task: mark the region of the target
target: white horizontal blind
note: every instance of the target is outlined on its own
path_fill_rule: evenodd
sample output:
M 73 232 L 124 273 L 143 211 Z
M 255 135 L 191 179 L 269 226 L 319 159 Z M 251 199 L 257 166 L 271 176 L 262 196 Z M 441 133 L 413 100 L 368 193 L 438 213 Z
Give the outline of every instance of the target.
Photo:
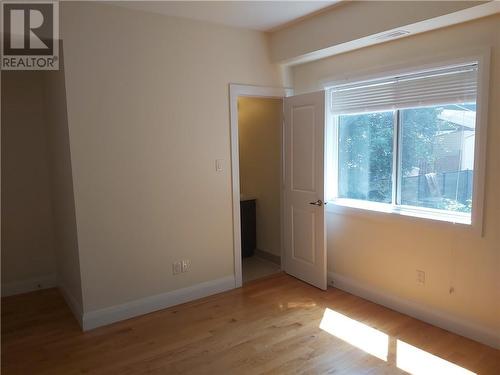
M 381 111 L 432 105 L 465 103 L 475 101 L 477 92 L 477 63 L 468 65 L 443 68 L 424 72 L 350 84 L 333 87 L 331 91 L 331 109 L 336 114 L 345 114 Z

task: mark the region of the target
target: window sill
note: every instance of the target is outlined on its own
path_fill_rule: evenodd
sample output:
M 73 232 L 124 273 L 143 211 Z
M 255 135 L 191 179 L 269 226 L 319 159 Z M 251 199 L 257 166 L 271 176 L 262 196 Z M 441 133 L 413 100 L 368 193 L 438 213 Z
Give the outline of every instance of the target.
M 373 202 L 362 201 L 350 199 L 336 199 L 328 201 L 329 204 L 326 207 L 326 212 L 333 213 L 339 213 L 343 214 L 348 213 L 384 215 L 387 214 L 403 216 L 420 219 L 431 220 L 463 225 L 471 227 L 471 214 L 449 212 L 433 209 L 404 206 L 397 206 L 388 204 Z

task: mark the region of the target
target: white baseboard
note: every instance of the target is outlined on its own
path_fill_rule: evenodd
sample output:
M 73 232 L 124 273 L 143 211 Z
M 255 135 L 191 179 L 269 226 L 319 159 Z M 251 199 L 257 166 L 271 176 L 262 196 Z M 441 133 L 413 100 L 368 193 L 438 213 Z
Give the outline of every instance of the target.
M 448 313 L 428 307 L 422 305 L 412 301 L 395 296 L 379 290 L 373 287 L 344 276 L 332 272 L 328 272 L 328 284 L 345 291 L 376 303 L 405 314 L 428 323 L 495 348 L 500 349 L 500 335 L 493 330 L 486 327 L 475 324 L 461 318 L 452 316 Z
M 31 279 L 14 282 L 6 283 L 2 283 L 1 288 L 1 296 L 4 297 L 31 292 L 37 290 L 52 288 L 57 286 L 57 276 L 54 274 L 50 275 L 47 275 Z
M 83 310 L 82 306 L 70 292 L 66 286 L 62 284 L 59 284 L 59 288 L 64 299 L 65 299 L 66 303 L 72 312 L 81 327 L 83 328 Z
M 177 290 L 132 301 L 127 303 L 93 311 L 87 312 L 83 314 L 83 322 L 82 329 L 86 331 L 116 322 L 152 312 L 197 299 L 229 290 L 235 288 L 235 277 L 233 275 L 227 277 L 205 282 Z

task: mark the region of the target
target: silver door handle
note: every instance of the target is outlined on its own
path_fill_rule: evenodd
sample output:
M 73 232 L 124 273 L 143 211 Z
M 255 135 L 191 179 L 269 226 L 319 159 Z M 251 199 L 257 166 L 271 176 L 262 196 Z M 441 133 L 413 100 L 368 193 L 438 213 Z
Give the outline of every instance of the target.
M 322 205 L 327 204 L 322 201 L 323 200 L 318 199 L 317 201 L 313 202 L 309 202 L 309 204 L 319 206 L 324 206 Z

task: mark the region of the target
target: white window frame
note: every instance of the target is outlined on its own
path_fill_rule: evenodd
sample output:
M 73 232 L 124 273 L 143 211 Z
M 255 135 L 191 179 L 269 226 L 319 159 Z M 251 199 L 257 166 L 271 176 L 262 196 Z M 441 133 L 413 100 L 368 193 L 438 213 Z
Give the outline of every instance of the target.
M 447 54 L 437 58 L 424 58 L 413 64 L 406 63 L 399 66 L 379 67 L 368 71 L 350 72 L 348 77 L 333 77 L 322 82 L 323 88 L 327 91 L 326 100 L 331 101 L 331 87 L 362 81 L 377 79 L 461 64 L 468 64 L 477 63 L 478 69 L 477 76 L 476 121 L 472 207 L 471 215 L 421 207 L 417 207 L 341 198 L 331 198 L 338 196 L 338 128 L 337 117 L 331 111 L 329 105 L 326 115 L 325 179 L 326 191 L 330 193 L 326 212 L 359 216 L 383 216 L 400 217 L 430 220 L 447 225 L 453 224 L 483 235 L 483 211 L 485 176 L 486 153 L 490 56 L 490 48 L 481 48 L 467 51 L 460 51 Z M 393 196 L 400 185 L 393 181 Z M 399 134 L 394 135 L 394 146 L 398 145 Z M 398 179 L 398 168 L 395 168 L 393 174 Z M 401 151 L 395 147 L 394 152 Z

